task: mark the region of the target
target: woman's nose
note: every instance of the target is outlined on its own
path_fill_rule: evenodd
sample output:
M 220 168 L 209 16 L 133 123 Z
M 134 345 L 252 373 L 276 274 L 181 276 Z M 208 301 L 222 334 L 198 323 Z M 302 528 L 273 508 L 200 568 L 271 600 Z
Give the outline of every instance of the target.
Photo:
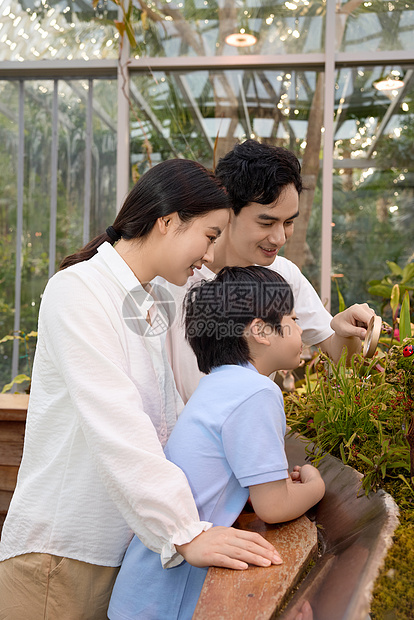
M 212 263 L 214 259 L 214 245 L 215 244 L 211 243 L 208 248 L 202 259 L 204 261 L 202 262 Z

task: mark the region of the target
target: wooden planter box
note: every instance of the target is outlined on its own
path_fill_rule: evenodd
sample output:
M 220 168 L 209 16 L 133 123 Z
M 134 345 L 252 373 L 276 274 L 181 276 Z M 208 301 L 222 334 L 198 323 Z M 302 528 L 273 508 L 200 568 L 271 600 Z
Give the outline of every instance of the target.
M 29 396 L 25 394 L 0 394 L 0 531 L 3 524 L 11 499 L 16 483 L 18 470 L 23 452 L 24 435 L 26 418 Z
M 398 508 L 391 496 L 380 490 L 367 496 L 360 491 L 361 474 L 330 455 L 326 455 L 319 468 L 326 485 L 325 497 L 309 513 L 317 520 L 320 554 L 286 607 L 281 611 L 284 602 L 307 560 L 306 544 L 312 556 L 312 530 L 305 517 L 286 524 L 268 525 L 248 515 L 242 515 L 237 522 L 240 528 L 262 533 L 280 552 L 285 564 L 268 568 L 250 567 L 246 572 L 210 567 L 192 620 L 239 620 L 245 618 L 260 620 L 344 620 L 366 620 L 370 610 L 372 590 L 387 551 L 392 543 L 392 535 L 398 524 Z M 290 466 L 306 463 L 306 444 L 299 435 L 286 438 L 286 450 Z M 302 614 L 303 605 L 308 605 L 308 612 Z

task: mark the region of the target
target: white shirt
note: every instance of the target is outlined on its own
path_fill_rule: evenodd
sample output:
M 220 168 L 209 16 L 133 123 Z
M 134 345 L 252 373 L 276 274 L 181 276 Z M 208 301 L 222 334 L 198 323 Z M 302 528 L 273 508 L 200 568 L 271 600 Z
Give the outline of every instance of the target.
M 174 297 L 177 308 L 177 316 L 168 332 L 167 339 L 168 354 L 173 371 L 177 388 L 185 404 L 198 385 L 200 379 L 203 375 L 198 369 L 195 356 L 185 339 L 182 306 L 185 295 L 190 286 L 205 279 L 213 279 L 216 275 L 204 264 L 201 269 L 196 271 L 185 286 L 179 287 L 163 282 Z M 302 339 L 307 346 L 318 344 L 330 337 L 334 332 L 330 326 L 332 317 L 323 305 L 315 290 L 296 265 L 284 257 L 277 256 L 274 262 L 268 268 L 280 273 L 290 285 L 293 291 L 295 308 L 299 324 L 303 330 Z
M 105 242 L 93 258 L 57 273 L 49 282 L 44 292 L 39 315 L 38 341 L 34 365 L 23 458 L 15 491 L 3 529 L 0 547 L 0 560 L 30 552 L 43 552 L 105 566 L 118 566 L 134 532 L 152 550 L 160 553 L 163 565 L 173 566 L 183 559 L 176 552 L 174 545 L 188 542 L 211 525 L 200 521 L 186 478 L 180 469 L 166 460 L 160 442 L 165 443 L 182 407 L 167 359 L 163 336 L 141 336 L 138 332 L 154 301 L 144 290 L 131 270 L 111 245 Z M 128 317 L 132 306 L 137 312 L 137 318 Z

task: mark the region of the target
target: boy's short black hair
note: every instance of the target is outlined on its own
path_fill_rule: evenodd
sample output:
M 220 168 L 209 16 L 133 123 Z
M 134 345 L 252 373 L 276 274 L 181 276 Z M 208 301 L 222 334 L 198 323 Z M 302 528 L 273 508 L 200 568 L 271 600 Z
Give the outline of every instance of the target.
M 294 303 L 293 294 L 289 285 L 281 275 L 265 267 L 259 266 L 248 267 L 224 267 L 213 280 L 206 280 L 193 286 L 188 292 L 185 299 L 185 326 L 186 338 L 196 356 L 200 371 L 207 374 L 214 368 L 225 364 L 240 365 L 252 361 L 248 345 L 244 333 L 247 326 L 256 318 L 260 318 L 280 334 L 282 317 L 291 314 Z
M 297 158 L 292 152 L 285 149 L 249 139 L 242 143 L 235 145 L 233 149 L 219 160 L 214 172 L 216 176 L 226 188 L 231 200 L 234 213 L 238 215 L 243 207 L 252 202 L 267 205 L 278 199 L 285 188 L 290 185 L 294 185 L 299 195 L 302 190 L 301 167 Z

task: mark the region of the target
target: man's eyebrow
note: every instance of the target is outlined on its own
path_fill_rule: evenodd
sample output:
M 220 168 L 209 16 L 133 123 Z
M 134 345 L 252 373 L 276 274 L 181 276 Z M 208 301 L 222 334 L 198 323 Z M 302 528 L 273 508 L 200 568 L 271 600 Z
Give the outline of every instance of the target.
M 270 221 L 277 222 L 281 221 L 280 218 L 269 215 L 265 213 L 258 215 L 258 219 L 266 221 Z M 296 212 L 296 213 L 286 219 L 285 221 L 290 221 L 298 217 L 299 215 L 299 211 Z

